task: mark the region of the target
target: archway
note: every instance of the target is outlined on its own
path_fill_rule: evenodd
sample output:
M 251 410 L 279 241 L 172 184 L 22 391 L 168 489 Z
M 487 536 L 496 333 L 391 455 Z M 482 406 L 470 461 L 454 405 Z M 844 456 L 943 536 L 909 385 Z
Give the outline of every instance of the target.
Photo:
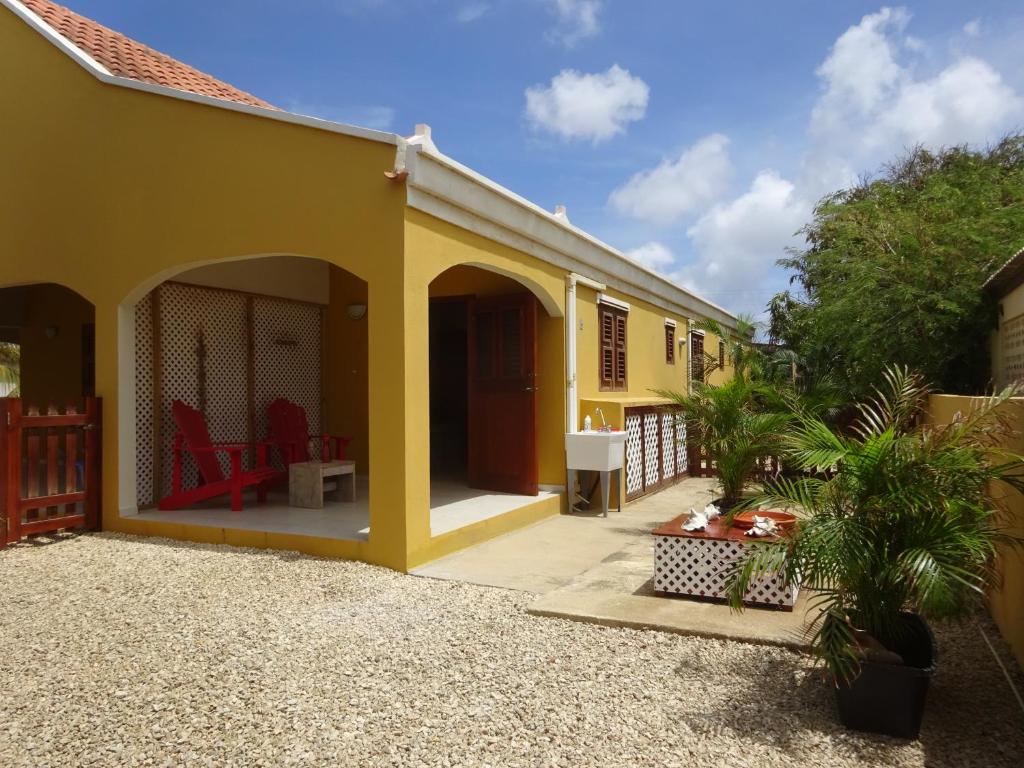
M 52 282 L 0 288 L 0 366 L 0 396 L 20 396 L 27 406 L 41 409 L 74 407 L 80 412 L 84 398 L 95 395 L 95 312 L 92 304 L 71 289 Z
M 363 541 L 369 539 L 369 447 L 367 365 L 367 282 L 325 260 L 290 255 L 267 255 L 188 266 L 149 280 L 133 292 L 121 307 L 120 487 L 121 515 L 159 522 Z M 177 400 L 201 413 L 213 443 L 249 444 L 242 458 L 245 474 L 267 467 L 273 470 L 267 503 L 257 504 L 255 485 L 244 496 L 245 514 L 232 513 L 227 495 L 185 503 L 175 495 L 175 473 L 181 471 L 186 489 L 207 483 L 188 450 L 177 460 L 174 440 L 180 427 L 171 409 Z M 339 443 L 331 442 L 325 450 L 320 434 L 347 438 L 343 459 L 354 462 L 354 477 L 328 478 L 324 488 L 344 484 L 344 500 L 324 497 L 331 514 L 290 504 L 287 474 L 292 461 L 339 457 Z M 271 405 L 282 400 L 301 408 L 308 425 L 308 441 L 283 440 L 271 423 Z M 224 475 L 230 475 L 230 456 L 222 452 L 217 456 Z M 267 461 L 261 461 L 258 443 L 266 440 Z M 349 479 L 354 481 L 355 501 L 349 501 Z
M 560 310 L 547 293 L 520 277 L 480 264 L 460 264 L 443 271 L 429 285 L 429 345 L 431 533 L 434 537 L 514 510 L 559 492 L 561 469 L 556 466 L 562 429 L 560 414 L 564 404 L 562 351 L 563 339 L 562 318 L 549 314 L 548 305 Z

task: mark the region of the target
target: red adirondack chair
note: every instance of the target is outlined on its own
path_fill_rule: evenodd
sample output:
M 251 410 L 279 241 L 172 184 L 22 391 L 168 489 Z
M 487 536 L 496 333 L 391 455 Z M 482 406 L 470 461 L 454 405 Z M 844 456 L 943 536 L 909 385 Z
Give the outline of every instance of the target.
M 174 460 L 172 472 L 172 493 L 159 502 L 159 510 L 174 510 L 226 494 L 231 494 L 231 511 L 242 511 L 242 490 L 255 485 L 259 502 L 265 501 L 268 486 L 281 474 L 267 463 L 267 443 L 256 444 L 256 468 L 246 471 L 242 467 L 242 455 L 250 446 L 244 443 L 212 443 L 203 413 L 176 399 L 172 405 L 172 415 L 178 429 L 174 443 Z M 202 481 L 196 488 L 182 489 L 182 465 L 184 452 L 191 453 L 198 467 Z M 228 452 L 231 464 L 231 476 L 225 477 L 217 457 L 218 452 Z
M 352 438 L 323 434 L 311 436 L 305 411 L 301 406 L 283 398 L 277 398 L 268 407 L 268 441 L 276 445 L 286 468 L 292 463 L 309 461 L 313 458 L 310 453 L 310 442 L 315 439 L 321 444 L 321 461 L 345 459 L 345 449 Z

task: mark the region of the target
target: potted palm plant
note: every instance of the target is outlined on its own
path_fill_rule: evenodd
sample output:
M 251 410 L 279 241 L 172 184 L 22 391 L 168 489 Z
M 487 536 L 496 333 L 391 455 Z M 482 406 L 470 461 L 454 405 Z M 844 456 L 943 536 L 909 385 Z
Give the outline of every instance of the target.
M 764 411 L 765 386 L 744 376 L 736 375 L 725 383 L 716 386 L 697 382 L 691 395 L 669 391 L 658 392 L 682 408 L 687 429 L 687 438 L 691 446 L 701 450 L 714 462 L 722 494 L 719 504 L 723 509 L 730 509 L 741 501 L 748 482 L 764 457 L 776 455 L 780 447 L 780 434 L 790 418 L 789 413 Z
M 849 434 L 840 434 L 816 416 L 798 413 L 782 441 L 788 464 L 807 473 L 797 478 L 780 477 L 766 481 L 761 495 L 750 504 L 787 507 L 799 516 L 792 535 L 750 546 L 730 575 L 730 601 L 738 610 L 747 584 L 757 576 L 778 572 L 817 592 L 811 607 L 818 610 L 809 628 L 811 645 L 835 682 L 841 721 L 848 727 L 910 738 L 918 735 L 929 678 L 936 660 L 933 636 L 924 619 L 965 616 L 995 578 L 992 563 L 998 544 L 1012 541 L 997 525 L 998 506 L 990 494 L 991 483 L 1000 481 L 1022 488 L 1022 459 L 1000 449 L 1008 427 L 997 408 L 1014 392 L 1006 391 L 946 426 L 929 425 L 923 420 L 929 392 L 918 377 L 904 369 L 891 368 L 876 398 L 858 406 L 858 417 Z

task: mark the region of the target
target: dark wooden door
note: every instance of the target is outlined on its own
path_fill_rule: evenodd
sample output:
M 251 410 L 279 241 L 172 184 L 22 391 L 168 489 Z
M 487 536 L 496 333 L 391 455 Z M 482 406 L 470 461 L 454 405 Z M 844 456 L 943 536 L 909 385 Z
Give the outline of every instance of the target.
M 533 495 L 538 493 L 536 436 L 537 430 L 536 332 L 537 304 L 532 294 L 516 294 L 471 301 L 468 335 L 468 480 L 471 487 L 488 490 Z

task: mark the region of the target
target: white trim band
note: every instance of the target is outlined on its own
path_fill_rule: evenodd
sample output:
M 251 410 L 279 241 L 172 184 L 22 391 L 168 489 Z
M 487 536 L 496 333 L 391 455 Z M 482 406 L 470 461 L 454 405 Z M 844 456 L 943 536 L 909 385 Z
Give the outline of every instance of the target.
M 599 304 L 605 304 L 619 309 L 626 312 L 630 311 L 630 304 L 626 302 L 609 296 L 603 293 L 598 293 L 597 300 Z

